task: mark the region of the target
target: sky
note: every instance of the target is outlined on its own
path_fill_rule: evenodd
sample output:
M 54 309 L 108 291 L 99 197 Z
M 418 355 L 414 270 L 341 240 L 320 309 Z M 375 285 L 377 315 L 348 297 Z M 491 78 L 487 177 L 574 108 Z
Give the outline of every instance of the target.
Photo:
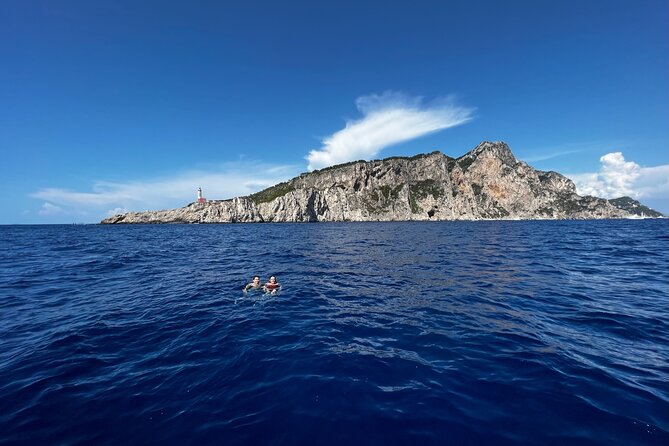
M 338 1 L 68 1 L 2 0 L 0 10 L 0 224 L 94 223 L 114 213 L 182 207 L 195 199 L 198 186 L 208 199 L 224 199 L 251 193 L 310 170 L 353 160 L 414 155 L 439 150 L 450 156 L 459 157 L 484 141 L 506 141 L 517 158 L 541 170 L 555 170 L 575 180 L 579 193 L 611 198 L 626 194 L 669 215 L 669 3 L 665 0 L 596 0 Z

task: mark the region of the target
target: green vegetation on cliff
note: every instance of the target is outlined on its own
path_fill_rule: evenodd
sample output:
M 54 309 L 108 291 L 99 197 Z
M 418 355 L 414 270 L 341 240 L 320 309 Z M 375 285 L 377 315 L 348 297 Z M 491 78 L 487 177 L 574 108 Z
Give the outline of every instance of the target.
M 249 195 L 249 199 L 258 204 L 270 202 L 275 199 L 283 196 L 290 192 L 294 191 L 295 187 L 293 186 L 292 182 L 283 182 L 268 188 L 256 193 Z
M 611 204 L 618 208 L 623 210 L 629 212 L 634 215 L 649 217 L 662 217 L 663 214 L 654 210 L 627 196 L 608 200 Z
M 412 213 L 418 213 L 423 210 L 417 203 L 417 201 L 425 199 L 429 195 L 433 196 L 436 199 L 441 198 L 444 194 L 444 190 L 438 182 L 432 179 L 425 179 L 427 180 L 418 181 L 410 184 L 409 191 L 409 201 Z

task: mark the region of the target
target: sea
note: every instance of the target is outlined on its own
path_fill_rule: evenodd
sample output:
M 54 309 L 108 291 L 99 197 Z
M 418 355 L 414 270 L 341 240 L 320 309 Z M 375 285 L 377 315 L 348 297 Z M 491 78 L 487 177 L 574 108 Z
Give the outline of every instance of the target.
M 78 225 L 0 226 L 0 444 L 5 445 L 614 445 L 669 445 L 669 220 L 602 220 L 598 221 L 498 221 L 180 225 Z M 274 274 L 283 287 L 276 295 L 241 290 L 256 274 L 264 281 Z

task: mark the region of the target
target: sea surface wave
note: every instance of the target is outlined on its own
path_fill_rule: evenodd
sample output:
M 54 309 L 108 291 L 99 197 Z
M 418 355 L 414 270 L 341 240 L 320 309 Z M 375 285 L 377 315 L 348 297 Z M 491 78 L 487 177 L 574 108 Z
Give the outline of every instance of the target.
M 0 226 L 0 444 L 366 444 L 593 444 L 669 444 L 669 220 L 579 221 L 183 225 L 104 226 L 96 225 Z M 265 280 L 275 274 L 284 287 L 276 296 L 240 290 L 255 273 Z

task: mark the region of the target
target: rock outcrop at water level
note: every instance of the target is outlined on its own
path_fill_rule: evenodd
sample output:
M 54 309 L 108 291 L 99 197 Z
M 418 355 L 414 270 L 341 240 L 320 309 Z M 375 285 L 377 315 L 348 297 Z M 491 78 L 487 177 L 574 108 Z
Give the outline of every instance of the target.
M 179 209 L 122 214 L 103 220 L 104 224 L 156 223 L 302 222 L 337 221 L 473 220 L 490 219 L 591 219 L 645 217 L 659 217 L 663 215 L 627 197 L 612 200 L 577 195 L 574 183 L 559 173 L 539 171 L 516 159 L 507 145 L 501 142 L 484 142 L 463 156 L 455 158 L 436 152 L 409 157 L 393 157 L 382 160 L 351 162 L 304 174 L 249 196 L 201 203 L 195 202 Z

